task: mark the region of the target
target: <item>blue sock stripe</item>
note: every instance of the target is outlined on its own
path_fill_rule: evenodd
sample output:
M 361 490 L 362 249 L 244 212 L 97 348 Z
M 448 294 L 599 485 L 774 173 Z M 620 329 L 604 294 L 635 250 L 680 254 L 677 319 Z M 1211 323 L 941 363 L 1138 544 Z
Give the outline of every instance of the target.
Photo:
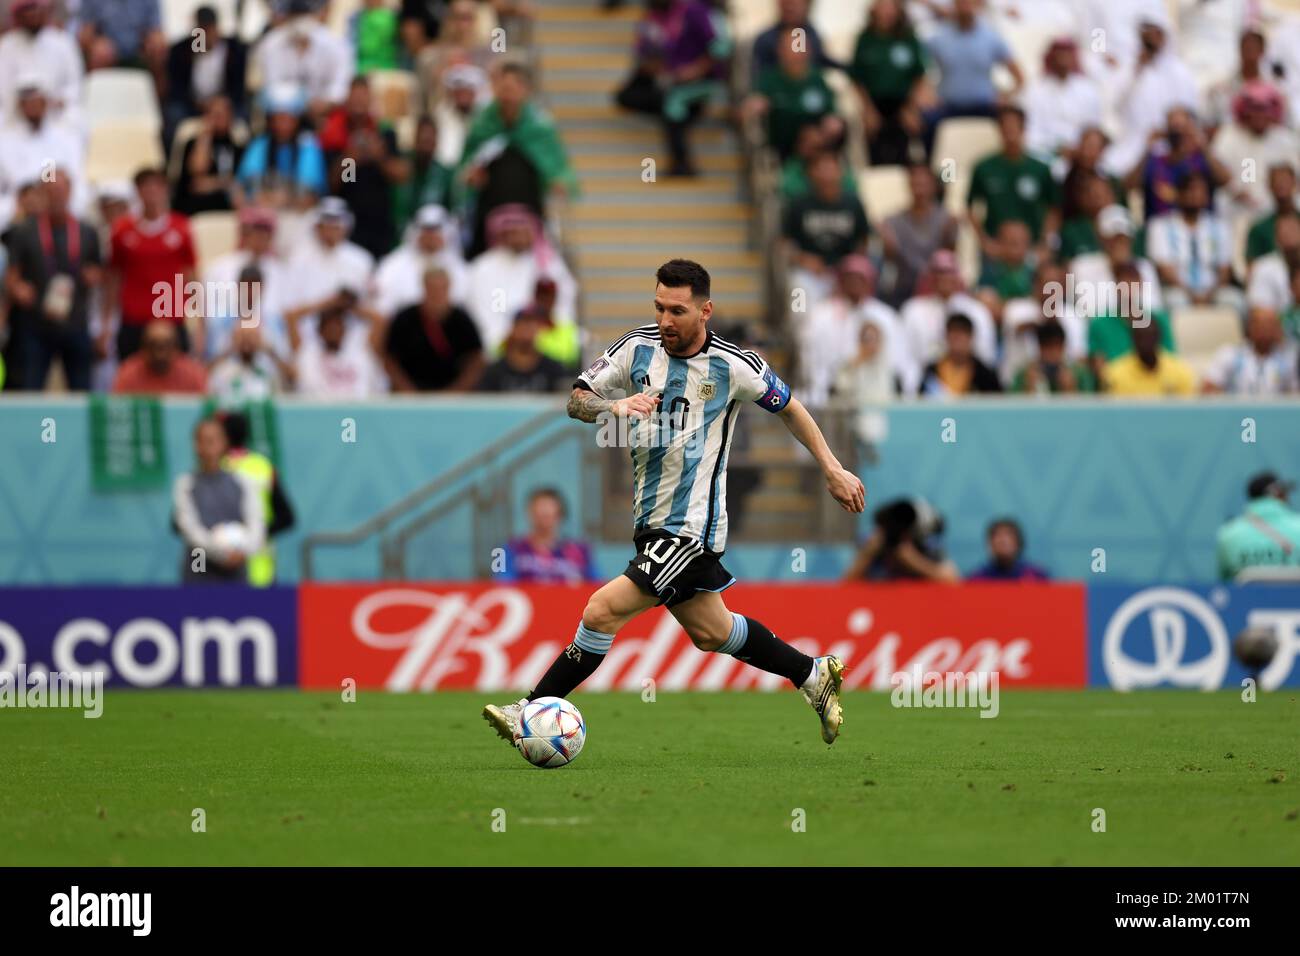
M 747 640 L 748 632 L 748 624 L 746 618 L 742 615 L 732 611 L 732 627 L 728 639 L 718 648 L 717 653 L 734 654 L 743 648 Z
M 590 653 L 603 655 L 609 652 L 615 635 L 599 632 L 589 628 L 584 624 L 580 623 L 575 634 L 573 641 L 579 648 Z

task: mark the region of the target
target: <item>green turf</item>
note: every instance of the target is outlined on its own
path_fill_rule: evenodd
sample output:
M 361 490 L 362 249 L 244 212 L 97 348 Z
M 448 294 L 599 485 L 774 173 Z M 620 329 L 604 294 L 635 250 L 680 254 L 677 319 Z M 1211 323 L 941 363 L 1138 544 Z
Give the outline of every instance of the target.
M 980 719 L 975 711 L 894 709 L 885 694 L 850 694 L 844 736 L 832 749 L 819 743 L 815 718 L 795 694 L 661 694 L 653 704 L 627 694 L 575 696 L 590 726 L 587 748 L 572 766 L 551 772 L 532 769 L 481 721 L 479 694 L 395 695 L 362 692 L 356 703 L 341 703 L 338 695 L 289 692 L 109 692 L 101 720 L 85 720 L 79 712 L 0 710 L 0 865 L 320 864 L 1295 864 L 1300 858 L 1296 693 L 1288 690 L 1244 704 L 1235 693 L 1149 692 L 1126 695 L 1092 692 L 1004 692 L 997 719 Z M 192 809 L 206 810 L 207 833 L 191 832 Z M 1106 810 L 1106 833 L 1092 832 L 1093 808 Z M 806 833 L 791 829 L 796 807 L 806 814 Z M 496 808 L 505 810 L 505 833 L 491 830 Z

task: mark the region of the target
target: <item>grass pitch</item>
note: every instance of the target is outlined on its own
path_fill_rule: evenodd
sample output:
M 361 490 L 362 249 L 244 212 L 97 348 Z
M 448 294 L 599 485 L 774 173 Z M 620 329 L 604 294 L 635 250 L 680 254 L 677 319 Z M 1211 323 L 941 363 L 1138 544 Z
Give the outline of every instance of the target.
M 783 864 L 1294 865 L 1300 857 L 1300 796 L 1296 738 L 1300 709 L 1293 689 L 1244 704 L 1236 693 L 1003 692 L 997 719 L 981 719 L 975 710 L 895 710 L 886 694 L 848 694 L 844 735 L 831 749 L 820 743 L 815 716 L 795 693 L 663 694 L 652 704 L 633 694 L 575 694 L 589 727 L 586 749 L 571 767 L 543 772 L 528 765 L 478 718 L 482 703 L 509 695 L 360 693 L 356 703 L 341 703 L 337 694 L 213 691 L 108 693 L 102 718 L 90 721 L 75 711 L 0 710 L 0 865 L 465 864 Z M 206 814 L 206 833 L 192 832 L 195 808 Z M 1106 832 L 1093 832 L 1094 809 L 1105 810 Z M 497 809 L 504 810 L 505 833 L 492 830 Z M 794 832 L 799 809 L 807 829 Z

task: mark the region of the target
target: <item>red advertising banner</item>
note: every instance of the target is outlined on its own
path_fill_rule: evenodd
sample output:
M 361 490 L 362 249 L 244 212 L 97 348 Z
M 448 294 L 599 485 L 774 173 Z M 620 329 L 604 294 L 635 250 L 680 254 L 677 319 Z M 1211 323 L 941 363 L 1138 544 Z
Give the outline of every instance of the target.
M 978 583 L 955 585 L 900 583 L 884 585 L 738 585 L 726 591 L 727 606 L 758 620 L 809 655 L 836 653 L 846 661 L 848 688 L 888 690 L 894 673 L 998 671 L 1003 686 L 1082 687 L 1086 682 L 1085 588 L 1080 584 Z M 353 678 L 359 687 L 407 691 L 446 689 L 527 690 L 571 639 L 592 588 L 471 583 L 395 584 L 299 586 L 300 683 L 306 689 L 338 689 L 345 678 Z M 657 607 L 621 630 L 608 657 L 582 690 L 641 690 L 643 680 L 654 679 L 658 690 L 777 689 L 785 682 L 724 655 L 698 652 L 669 612 Z

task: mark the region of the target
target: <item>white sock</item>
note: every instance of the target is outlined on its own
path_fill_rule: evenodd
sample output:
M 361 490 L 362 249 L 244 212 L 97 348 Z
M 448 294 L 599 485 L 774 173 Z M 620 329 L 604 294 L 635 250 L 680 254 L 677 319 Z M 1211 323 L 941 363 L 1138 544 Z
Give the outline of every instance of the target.
M 801 689 L 811 692 L 815 689 L 819 675 L 819 667 L 817 662 L 818 658 L 814 658 L 814 662 L 812 668 L 808 677 L 801 686 Z

